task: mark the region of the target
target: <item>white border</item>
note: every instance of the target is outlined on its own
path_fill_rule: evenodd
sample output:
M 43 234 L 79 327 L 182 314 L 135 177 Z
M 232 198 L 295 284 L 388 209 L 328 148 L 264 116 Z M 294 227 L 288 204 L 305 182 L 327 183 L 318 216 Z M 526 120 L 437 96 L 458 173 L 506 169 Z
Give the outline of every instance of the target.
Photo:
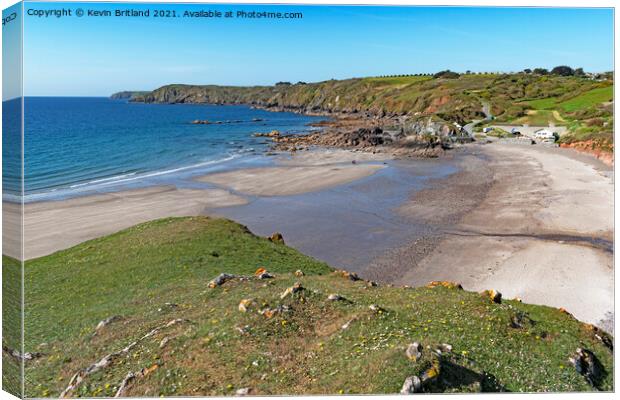
M 177 2 L 160 0 L 132 0 L 128 1 L 116 0 L 99 1 L 89 0 L 81 1 L 69 0 L 64 2 L 97 2 L 120 3 L 191 3 L 220 4 L 304 4 L 327 5 L 371 5 L 420 6 L 424 5 L 433 6 L 462 6 L 529 7 L 579 7 L 588 8 L 603 7 L 614 8 L 614 25 L 618 26 L 618 15 L 615 11 L 617 2 L 613 0 L 540 0 L 536 1 L 528 0 L 479 0 L 475 1 L 461 0 L 424 0 L 420 1 L 404 0 L 389 0 L 385 1 L 371 0 L 294 0 L 281 1 L 245 0 L 238 1 L 222 0 L 181 1 Z M 609 399 L 614 398 L 615 394 L 605 393 L 573 393 L 539 394 L 515 393 L 496 394 L 479 394 L 479 398 L 490 399 L 497 399 L 542 397 L 546 399 Z M 450 395 L 435 394 L 430 396 L 434 399 L 475 398 L 475 395 L 456 394 Z M 615 388 L 618 384 L 618 357 L 614 356 L 614 378 Z M 18 2 L 14 0 L 0 0 L 2 10 Z M 367 395 L 363 398 L 374 399 L 399 398 L 395 395 L 387 396 Z M 308 399 L 327 398 L 335 396 L 297 396 L 296 399 Z M 2 390 L 0 394 L 0 400 L 15 398 Z M 619 226 L 620 217 L 616 214 L 614 208 L 614 227 Z M 618 31 L 614 30 L 614 50 L 618 40 Z M 618 115 L 618 102 L 614 101 L 614 116 Z M 618 99 L 618 85 L 614 85 L 614 98 Z M 616 295 L 615 302 L 615 310 L 620 310 L 618 306 L 620 299 Z M 618 197 L 619 189 L 615 184 L 614 191 L 614 199 Z M 614 59 L 614 66 L 617 65 L 618 54 L 615 50 Z M 617 143 L 618 135 L 615 129 L 614 136 L 614 143 Z M 618 319 L 615 323 L 615 332 L 620 332 L 618 328 Z M 255 399 L 269 399 L 274 397 L 255 397 Z M 195 399 L 195 397 L 184 398 L 180 396 L 176 399 Z M 617 265 L 617 258 L 614 256 L 614 269 Z M 614 180 L 617 171 L 614 166 Z M 29 0 L 43 2 L 45 0 Z M 0 212 L 0 228 L 2 219 Z M 1 157 L 1 142 L 0 144 L 0 159 Z M 282 396 L 287 399 L 291 396 Z M 615 243 L 615 230 L 614 232 L 614 245 Z

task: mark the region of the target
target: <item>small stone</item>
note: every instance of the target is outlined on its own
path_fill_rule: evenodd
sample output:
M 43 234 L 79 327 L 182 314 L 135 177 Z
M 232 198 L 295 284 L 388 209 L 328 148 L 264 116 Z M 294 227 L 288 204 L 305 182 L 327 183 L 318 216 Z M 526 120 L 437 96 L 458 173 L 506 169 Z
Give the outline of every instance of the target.
M 247 312 L 250 307 L 253 303 L 253 300 L 251 299 L 242 299 L 238 307 L 239 311 L 243 312 Z
M 293 274 L 297 277 L 301 277 L 304 276 L 304 272 L 300 270 L 298 270 Z
M 368 287 L 375 287 L 379 285 L 376 282 L 372 281 L 368 281 L 367 284 Z
M 417 342 L 413 342 L 408 346 L 406 350 L 406 354 L 409 359 L 414 362 L 416 362 L 420 359 L 422 355 L 421 350 L 422 352 L 422 346 Z
M 168 337 L 166 337 L 162 339 L 159 345 L 159 348 L 162 349 L 167 345 L 170 340 L 170 338 Z
M 436 349 L 440 354 L 444 353 L 448 353 L 452 352 L 452 346 L 449 344 L 443 343 L 439 345 L 438 345 Z
M 420 392 L 422 387 L 422 383 L 420 379 L 416 376 L 411 376 L 406 378 L 401 390 L 400 393 L 404 395 L 412 394 Z
M 428 283 L 426 287 L 428 288 L 432 288 L 440 286 L 443 287 L 450 289 L 463 289 L 461 284 L 459 283 L 448 281 L 433 281 Z
M 117 315 L 114 315 L 103 320 L 98 323 L 95 329 L 95 334 L 105 327 L 106 326 L 114 322 L 118 321 L 123 318 L 122 317 Z
M 482 292 L 481 291 L 481 295 L 487 297 L 494 303 L 500 304 L 502 299 L 502 294 L 499 292 L 493 289 L 489 290 L 486 290 Z
M 291 295 L 300 291 L 304 290 L 304 289 L 301 285 L 301 283 L 297 282 L 292 286 L 288 288 L 281 294 L 280 298 L 283 299 L 290 295 Z
M 344 324 L 342 325 L 341 329 L 343 330 L 347 330 L 350 326 L 356 319 L 357 318 L 352 318 L 354 319 L 351 319 Z
M 384 309 L 379 306 L 375 304 L 371 304 L 369 307 L 370 310 L 374 312 L 381 312 L 385 311 Z
M 345 300 L 343 299 L 345 298 L 338 294 L 332 294 L 334 293 L 330 294 L 329 293 L 328 300 L 331 301 L 340 301 Z
M 236 390 L 235 394 L 238 396 L 244 396 L 248 395 L 251 391 L 251 388 L 247 388 L 247 387 L 245 388 L 241 388 L 237 390 Z
M 209 288 L 214 288 L 220 286 L 226 282 L 227 281 L 235 278 L 238 276 L 234 275 L 225 273 L 222 273 L 219 275 L 214 279 L 209 282 L 208 285 Z

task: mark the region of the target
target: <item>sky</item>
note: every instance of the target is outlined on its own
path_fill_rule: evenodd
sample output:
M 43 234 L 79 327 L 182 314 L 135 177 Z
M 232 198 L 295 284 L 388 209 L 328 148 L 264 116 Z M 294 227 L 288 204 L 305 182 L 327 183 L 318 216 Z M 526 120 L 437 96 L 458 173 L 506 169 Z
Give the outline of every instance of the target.
M 280 81 L 317 81 L 367 76 L 435 72 L 446 69 L 457 71 L 517 71 L 527 68 L 567 65 L 595 72 L 613 70 L 613 13 L 612 9 L 435 7 L 322 6 L 266 6 L 142 4 L 25 3 L 25 10 L 71 9 L 74 15 L 57 18 L 26 15 L 24 21 L 24 91 L 26 95 L 53 96 L 107 96 L 120 90 L 150 90 L 171 83 L 237 85 L 268 85 Z M 185 18 L 183 12 L 200 10 L 236 11 L 303 12 L 303 19 Z M 151 9 L 150 18 L 75 16 L 75 10 L 79 8 L 84 10 Z M 173 10 L 180 16 L 175 18 L 153 18 L 154 9 Z
M 2 58 L 3 62 L 2 71 L 2 91 L 3 101 L 12 99 L 21 96 L 21 74 L 22 70 L 21 65 L 21 32 L 22 28 L 21 23 L 21 6 L 16 4 L 3 10 L 3 22 L 6 18 L 6 21 L 2 28 Z

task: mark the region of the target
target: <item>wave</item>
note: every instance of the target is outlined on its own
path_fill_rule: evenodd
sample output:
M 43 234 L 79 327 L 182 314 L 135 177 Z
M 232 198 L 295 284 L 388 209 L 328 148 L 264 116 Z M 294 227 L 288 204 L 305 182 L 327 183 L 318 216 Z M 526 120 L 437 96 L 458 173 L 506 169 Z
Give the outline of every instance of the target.
M 241 152 L 219 159 L 206 161 L 186 166 L 163 170 L 141 173 L 132 172 L 105 178 L 99 178 L 86 182 L 72 185 L 67 188 L 55 188 L 42 192 L 32 193 L 24 195 L 24 202 L 32 202 L 47 199 L 52 196 L 69 196 L 73 194 L 105 188 L 118 185 L 124 185 L 139 180 L 157 177 L 161 176 L 224 163 L 244 156 Z M 19 202 L 20 197 L 17 195 L 9 195 L 13 202 Z

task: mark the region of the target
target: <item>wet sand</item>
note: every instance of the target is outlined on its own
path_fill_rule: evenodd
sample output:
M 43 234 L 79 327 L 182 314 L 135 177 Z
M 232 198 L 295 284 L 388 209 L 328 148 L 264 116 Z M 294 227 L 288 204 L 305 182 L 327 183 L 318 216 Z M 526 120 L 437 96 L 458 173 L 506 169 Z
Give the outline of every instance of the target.
M 237 207 L 256 201 L 257 196 L 270 197 L 287 195 L 292 196 L 325 190 L 370 176 L 385 167 L 382 163 L 362 163 L 361 161 L 377 161 L 386 157 L 358 156 L 346 151 L 315 151 L 313 156 L 306 154 L 299 157 L 280 156 L 276 162 L 286 166 L 251 168 L 207 175 L 203 180 L 219 183 L 218 187 L 194 189 L 169 186 L 159 186 L 92 195 L 63 200 L 27 203 L 24 209 L 24 259 L 37 258 L 78 244 L 84 241 L 110 234 L 142 222 L 171 216 L 214 215 L 217 209 L 223 207 Z M 4 254 L 21 259 L 19 205 L 5 202 L 3 206 L 4 214 L 3 234 L 9 240 L 5 241 Z M 361 162 L 354 164 L 350 161 L 360 158 Z
M 207 175 L 196 179 L 197 181 L 209 183 L 228 188 L 241 193 L 256 196 L 283 196 L 322 190 L 334 186 L 340 185 L 372 175 L 384 166 L 380 165 L 365 164 L 357 165 L 351 164 L 345 165 L 319 165 L 253 168 Z

